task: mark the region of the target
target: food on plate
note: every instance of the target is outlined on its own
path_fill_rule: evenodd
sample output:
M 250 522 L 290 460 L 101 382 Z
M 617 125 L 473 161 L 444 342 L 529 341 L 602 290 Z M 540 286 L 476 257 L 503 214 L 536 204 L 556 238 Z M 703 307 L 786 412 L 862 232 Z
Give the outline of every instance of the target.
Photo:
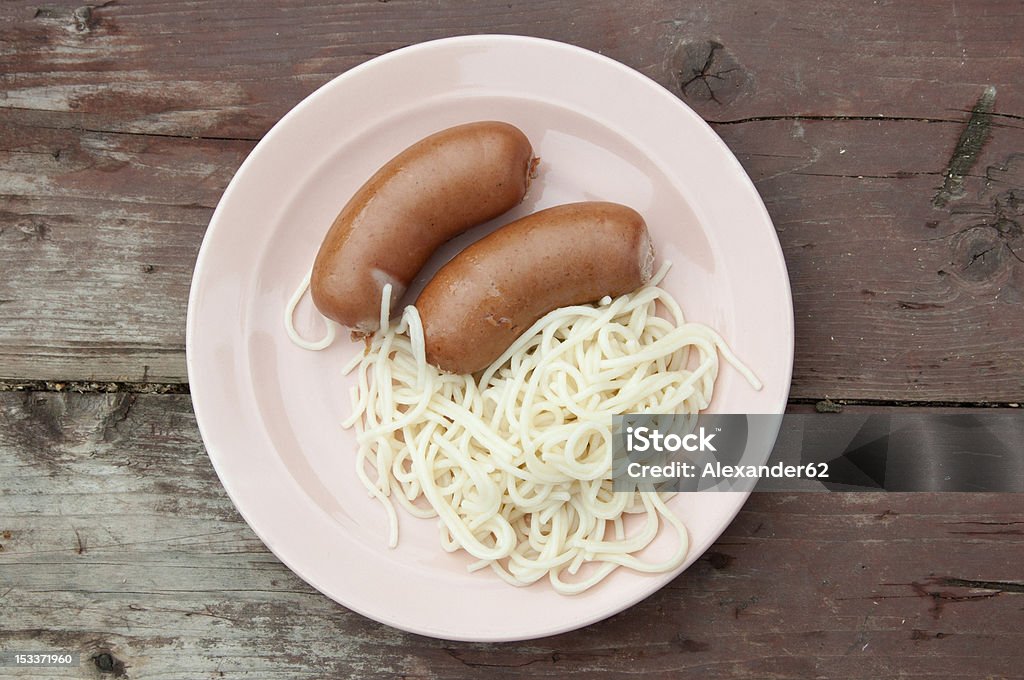
M 443 372 L 427 362 L 424 327 L 416 306 L 407 306 L 399 322 L 385 325 L 345 371 L 356 371 L 356 386 L 352 388 L 353 414 L 342 424 L 357 431 L 356 472 L 370 493 L 383 503 L 388 518 L 390 546 L 398 545 L 397 504 L 418 518 L 438 517 L 441 547 L 448 552 L 463 550 L 475 559 L 468 569 L 490 568 L 510 584 L 524 586 L 546 578 L 558 593 L 572 595 L 593 587 L 620 566 L 643 572 L 669 572 L 683 563 L 689 547 L 685 524 L 665 504 L 668 496 L 643 485 L 630 492 L 612 490 L 612 415 L 627 413 L 697 413 L 710 405 L 721 355 L 759 389 L 757 378 L 735 358 L 719 335 L 703 324 L 686 322 L 678 303 L 660 285 L 667 266 L 647 285 L 597 304 L 562 307 L 546 314 L 516 339 L 480 376 Z M 391 305 L 384 299 L 382 313 Z
M 323 242 L 312 269 L 287 304 L 284 321 L 290 338 L 301 347 L 320 350 L 332 343 L 339 323 L 366 344 L 343 371 L 355 374 L 351 414 L 341 425 L 357 430 L 356 475 L 386 510 L 389 546 L 399 543 L 396 503 L 417 518 L 437 518 L 441 548 L 471 554 L 470 571 L 489 568 L 512 585 L 525 586 L 546 578 L 557 593 L 576 594 L 591 588 L 621 566 L 641 572 L 669 572 L 683 563 L 688 551 L 687 527 L 665 504 L 670 495 L 638 481 L 627 492 L 612 488 L 612 418 L 623 413 L 699 413 L 710 405 L 722 357 L 759 390 L 761 384 L 709 326 L 686 321 L 676 300 L 660 285 L 669 268 L 666 263 L 653 278 L 654 250 L 643 216 L 622 204 L 592 201 L 556 206 L 514 221 L 464 249 L 444 266 L 394 322 L 392 310 L 433 251 L 448 239 L 515 206 L 524 198 L 536 160 L 528 140 L 511 124 L 486 122 L 459 126 L 428 137 L 397 156 L 364 185 L 339 214 Z M 293 313 L 308 288 L 328 330 L 321 340 L 307 341 L 296 332 Z
M 530 142 L 518 128 L 504 122 L 484 121 L 450 127 L 418 141 L 385 164 L 354 194 L 335 219 L 321 245 L 314 262 L 310 283 L 313 302 L 323 315 L 351 329 L 356 336 L 365 336 L 378 329 L 380 296 L 385 285 L 390 285 L 394 305 L 435 249 L 448 240 L 474 226 L 493 219 L 520 203 L 526 194 L 536 162 Z
M 581 202 L 552 207 L 514 221 L 462 250 L 431 279 L 415 303 L 423 324 L 428 363 L 455 374 L 474 373 L 487 367 L 536 321 L 553 309 L 590 302 L 635 291 L 651 279 L 654 253 L 645 222 L 639 213 L 624 205 L 606 202 Z

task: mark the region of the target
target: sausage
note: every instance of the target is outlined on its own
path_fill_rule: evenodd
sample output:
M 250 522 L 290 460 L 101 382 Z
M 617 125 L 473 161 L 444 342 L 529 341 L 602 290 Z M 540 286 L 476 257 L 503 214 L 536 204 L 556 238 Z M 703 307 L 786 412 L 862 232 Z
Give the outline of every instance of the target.
M 446 264 L 425 287 L 415 304 L 422 320 L 428 362 L 450 373 L 471 373 L 484 369 L 497 359 L 520 335 L 545 314 L 560 307 L 596 301 L 605 296 L 617 296 L 634 290 L 651 280 L 654 256 L 652 244 L 643 217 L 629 207 L 608 202 L 583 202 L 549 208 L 510 223 L 470 246 Z
M 378 170 L 354 195 L 335 218 L 318 251 L 311 275 L 311 295 L 316 308 L 324 315 L 353 330 L 353 338 L 368 335 L 379 328 L 381 297 L 385 284 L 392 283 L 392 311 L 419 270 L 441 244 L 472 227 L 501 215 L 524 199 L 536 162 L 529 139 L 517 128 L 504 122 L 486 121 L 461 125 L 437 132 L 410 146 Z

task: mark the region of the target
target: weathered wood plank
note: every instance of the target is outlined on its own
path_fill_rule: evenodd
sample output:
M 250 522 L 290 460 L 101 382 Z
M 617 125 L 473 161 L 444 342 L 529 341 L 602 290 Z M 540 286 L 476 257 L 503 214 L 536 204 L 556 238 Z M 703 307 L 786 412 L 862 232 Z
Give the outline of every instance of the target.
M 209 218 L 232 174 L 254 144 L 246 141 L 211 141 L 59 130 L 13 122 L 10 112 L 0 112 L 0 267 L 5 273 L 0 282 L 0 376 L 92 380 L 185 381 L 183 351 L 186 304 L 193 265 Z
M 748 169 L 772 214 L 785 254 L 794 296 L 796 339 L 793 396 L 1020 402 L 1024 387 L 1024 315 L 1024 128 L 1006 127 L 991 129 L 991 142 L 975 155 L 956 197 L 943 202 L 944 172 L 950 161 L 936 154 L 936 148 L 955 147 L 961 131 L 940 124 L 902 121 L 874 122 L 771 121 L 750 125 L 726 126 L 720 131 Z
M 893 3 L 854 7 L 838 2 L 761 2 L 756 8 L 742 3 L 618 2 L 583 3 L 533 2 L 527 7 L 496 0 L 424 4 L 407 0 L 304 3 L 292 0 L 242 9 L 227 0 L 182 6 L 165 0 L 140 3 L 108 3 L 76 9 L 22 1 L 5 3 L 0 20 L 7 42 L 7 95 L 0 106 L 67 113 L 83 127 L 189 135 L 259 137 L 298 99 L 330 78 L 370 57 L 416 42 L 458 34 L 517 33 L 568 41 L 606 54 L 644 72 L 684 96 L 706 117 L 715 120 L 796 114 L 946 118 L 968 107 L 980 86 L 993 85 L 1003 93 L 1002 113 L 1024 115 L 1024 98 L 1017 75 L 1024 67 L 1024 47 L 1020 40 L 1024 9 L 1014 0 L 994 2 Z
M 767 121 L 718 127 L 758 184 L 779 231 L 793 284 L 797 324 L 797 353 L 792 396 L 807 397 L 1020 401 L 1024 395 L 1024 308 L 1024 238 L 1020 227 L 1024 192 L 1024 150 L 1024 131 L 998 126 L 964 182 L 962 197 L 936 209 L 947 158 L 936 155 L 936 146 L 954 146 L 963 126 L 909 121 Z M 183 339 L 185 304 L 196 250 L 219 193 L 252 144 L 245 141 L 187 140 L 87 132 L 62 133 L 11 124 L 1 138 L 27 151 L 7 154 L 0 181 L 21 193 L 3 200 L 0 257 L 4 271 L 19 273 L 0 279 L 0 377 L 60 380 L 184 381 Z
M 1018 626 L 1023 588 L 1019 566 L 1024 544 L 1019 497 L 994 494 L 754 494 L 729 530 L 695 566 L 650 599 L 607 621 L 570 634 L 513 645 L 455 644 L 402 633 L 345 610 L 311 589 L 269 554 L 231 507 L 202 449 L 187 396 L 3 393 L 0 401 L 0 648 L 79 650 L 88 663 L 79 677 L 97 677 L 95 657 L 118 667 L 126 678 L 354 677 L 469 678 L 490 671 L 508 677 L 630 676 L 642 667 L 646 676 L 669 678 L 688 671 L 706 677 L 1011 677 L 1018 673 L 1024 631 Z M 36 677 L 61 677 L 50 670 Z
M 757 9 L 722 2 L 709 6 L 653 2 L 592 4 L 532 3 L 529 12 L 494 1 L 424 6 L 400 1 L 311 4 L 284 2 L 240 12 L 227 2 L 188 6 L 155 2 L 60 8 L 13 1 L 0 8 L 4 94 L 0 99 L 0 270 L 0 379 L 184 382 L 182 339 L 185 303 L 194 254 L 218 197 L 252 144 L 293 104 L 331 77 L 379 53 L 425 39 L 472 32 L 519 32 L 570 41 L 615 57 L 662 82 L 712 121 L 755 179 L 776 222 L 793 278 L 798 327 L 794 397 L 816 397 L 1010 402 L 1024 399 L 1022 332 L 1021 198 L 1024 194 L 1024 108 L 1017 84 L 1024 56 L 1024 12 L 1018 2 L 897 4 L 851 10 L 841 3 L 759 3 Z M 991 84 L 995 91 L 990 113 L 978 120 L 989 131 L 979 150 L 956 150 L 973 106 Z M 937 202 L 949 167 L 966 176 L 951 199 Z

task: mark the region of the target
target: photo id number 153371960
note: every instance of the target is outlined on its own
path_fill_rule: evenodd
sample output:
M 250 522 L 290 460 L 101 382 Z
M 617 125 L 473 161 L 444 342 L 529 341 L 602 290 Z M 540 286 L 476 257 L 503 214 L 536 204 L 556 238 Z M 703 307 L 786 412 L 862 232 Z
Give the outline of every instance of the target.
M 13 651 L 0 653 L 0 667 L 73 667 L 78 666 L 80 661 L 79 654 L 74 652 L 50 651 Z

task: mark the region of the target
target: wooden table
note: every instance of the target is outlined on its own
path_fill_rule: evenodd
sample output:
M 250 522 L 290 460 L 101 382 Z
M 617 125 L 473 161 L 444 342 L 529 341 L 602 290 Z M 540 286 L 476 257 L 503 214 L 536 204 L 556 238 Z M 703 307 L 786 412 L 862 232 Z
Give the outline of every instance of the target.
M 1009 494 L 755 494 L 716 545 L 671 585 L 619 616 L 573 633 L 520 644 L 461 644 L 409 635 L 360 617 L 318 594 L 272 557 L 237 514 L 210 467 L 190 409 L 183 342 L 186 302 L 194 258 L 214 207 L 237 167 L 271 125 L 317 86 L 371 57 L 422 40 L 467 33 L 518 33 L 558 39 L 604 53 L 657 80 L 706 118 L 746 166 L 775 222 L 792 278 L 797 336 L 791 407 L 804 408 L 826 399 L 850 408 L 1017 408 L 1024 395 L 1024 11 L 1022 2 L 849 3 L 836 0 L 797 2 L 430 2 L 271 3 L 118 1 L 80 7 L 6 0 L 0 9 L 0 648 L 80 651 L 81 669 L 36 671 L 38 677 L 213 678 L 414 677 L 627 677 L 1024 677 L 1024 513 L 1021 496 Z

